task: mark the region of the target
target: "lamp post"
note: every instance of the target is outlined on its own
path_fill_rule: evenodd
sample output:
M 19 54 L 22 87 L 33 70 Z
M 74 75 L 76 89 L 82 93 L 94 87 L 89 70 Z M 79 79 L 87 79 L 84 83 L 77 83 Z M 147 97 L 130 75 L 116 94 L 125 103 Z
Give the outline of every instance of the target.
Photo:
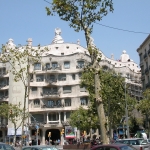
M 127 82 L 125 82 L 125 114 L 126 120 L 127 134 L 127 138 L 131 137 L 130 136 L 129 131 L 129 127 L 128 114 L 128 108 L 126 94 L 126 86 Z

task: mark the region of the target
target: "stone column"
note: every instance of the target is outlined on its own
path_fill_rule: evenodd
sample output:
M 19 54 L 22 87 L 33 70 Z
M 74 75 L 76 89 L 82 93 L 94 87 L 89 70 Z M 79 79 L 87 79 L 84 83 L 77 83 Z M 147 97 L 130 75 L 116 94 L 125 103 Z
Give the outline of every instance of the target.
M 48 112 L 47 115 L 47 119 L 46 123 L 48 124 L 49 119 L 48 116 Z
M 59 126 L 61 123 L 61 113 L 59 111 Z
M 42 136 L 41 145 L 45 145 L 45 137 L 46 129 L 44 127 L 42 130 Z
M 64 123 L 66 120 L 66 112 L 64 112 Z

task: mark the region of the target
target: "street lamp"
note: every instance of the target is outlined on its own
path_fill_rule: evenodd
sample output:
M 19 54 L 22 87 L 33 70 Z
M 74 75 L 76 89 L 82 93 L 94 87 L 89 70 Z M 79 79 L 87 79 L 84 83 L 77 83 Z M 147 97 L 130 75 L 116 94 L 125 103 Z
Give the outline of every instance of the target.
M 125 82 L 125 114 L 126 120 L 127 134 L 127 138 L 131 137 L 130 136 L 129 131 L 129 126 L 128 113 L 128 108 L 126 94 L 126 86 L 127 82 Z

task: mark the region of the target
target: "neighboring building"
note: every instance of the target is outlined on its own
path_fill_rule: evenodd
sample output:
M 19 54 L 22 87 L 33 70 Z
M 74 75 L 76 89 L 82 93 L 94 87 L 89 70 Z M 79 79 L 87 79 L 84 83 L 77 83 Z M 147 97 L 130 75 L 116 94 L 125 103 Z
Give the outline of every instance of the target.
M 127 51 L 123 50 L 122 54 L 118 60 L 114 60 L 114 57 L 112 53 L 111 58 L 107 58 L 101 51 L 102 55 L 102 59 L 100 63 L 101 66 L 105 69 L 110 69 L 108 68 L 115 70 L 115 72 L 116 72 L 123 77 L 127 78 L 125 80 L 126 83 L 124 84 L 128 84 L 128 94 L 129 94 L 137 99 L 138 101 L 142 99 L 142 93 L 141 76 L 141 72 L 139 67 L 138 69 L 138 65 L 134 62 L 133 61 L 126 52 Z
M 139 55 L 140 62 L 141 72 L 141 77 L 143 89 L 144 91 L 146 88 L 150 88 L 150 76 L 149 72 L 150 68 L 150 58 L 149 60 L 150 54 L 150 35 L 148 35 L 148 36 L 139 47 L 137 50 L 137 51 Z
M 43 145 L 46 139 L 48 140 L 48 136 L 51 131 L 51 139 L 55 140 L 62 139 L 61 132 L 68 123 L 69 116 L 72 111 L 78 109 L 80 105 L 87 109 L 89 104 L 88 97 L 88 93 L 85 88 L 80 88 L 80 81 L 81 73 L 83 68 L 90 60 L 89 54 L 88 50 L 80 46 L 79 39 L 76 44 L 74 43 L 65 43 L 62 38 L 60 29 L 55 29 L 55 36 L 50 45 L 44 46 L 40 48 L 44 48 L 47 47 L 49 51 L 42 55 L 41 62 L 31 65 L 30 71 L 31 75 L 30 86 L 30 92 L 28 104 L 30 114 L 32 115 L 27 124 L 26 124 L 29 128 L 30 134 L 29 138 L 33 140 L 35 139 L 35 134 L 36 130 L 35 127 L 37 124 L 35 120 L 39 122 L 38 126 L 39 128 L 39 134 L 38 138 Z M 102 60 L 99 64 L 105 69 L 110 68 L 114 70 L 123 76 L 128 76 L 127 84 L 131 84 L 131 89 L 130 94 L 136 97 L 137 101 L 141 99 L 141 84 L 139 83 L 140 79 L 140 70 L 137 65 L 130 59 L 128 54 L 124 50 L 120 60 L 115 61 L 113 56 L 109 59 L 102 52 Z M 7 72 L 10 68 L 9 64 L 0 63 L 0 96 L 1 102 L 5 101 L 14 103 L 22 99 L 23 100 L 22 96 L 23 90 L 21 82 L 14 82 L 13 75 Z M 7 128 L 7 122 L 1 118 L 0 138 L 1 142 L 7 134 L 7 130 L 10 130 L 12 127 L 10 121 Z M 6 45 L 10 48 L 16 48 L 11 38 Z M 32 46 L 32 39 L 28 39 L 28 45 Z M 81 136 L 78 130 L 77 137 Z M 98 131 L 93 131 L 93 133 L 98 134 Z M 38 47 L 31 47 L 37 49 Z M 21 46 L 23 50 L 24 46 Z

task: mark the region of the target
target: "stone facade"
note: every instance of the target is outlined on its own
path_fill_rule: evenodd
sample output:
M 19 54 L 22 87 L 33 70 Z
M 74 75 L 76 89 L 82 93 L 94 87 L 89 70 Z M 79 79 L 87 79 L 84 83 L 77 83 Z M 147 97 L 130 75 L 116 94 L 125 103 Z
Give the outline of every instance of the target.
M 140 63 L 141 73 L 141 77 L 143 89 L 144 91 L 146 88 L 150 88 L 150 74 L 149 76 L 150 64 L 149 66 L 150 62 L 150 58 L 149 60 L 150 54 L 150 35 L 148 35 L 148 36 L 139 47 L 137 50 L 137 51 L 139 55 Z
M 28 103 L 28 109 L 31 116 L 27 122 L 25 127 L 29 128 L 29 139 L 34 140 L 36 131 L 35 127 L 38 121 L 39 133 L 38 138 L 43 145 L 46 139 L 48 140 L 48 133 L 51 132 L 54 139 L 63 139 L 60 133 L 63 128 L 68 125 L 68 120 L 71 112 L 79 108 L 79 106 L 83 106 L 87 110 L 89 102 L 88 99 L 88 91 L 84 88 L 80 88 L 80 79 L 82 70 L 87 63 L 90 62 L 90 59 L 88 50 L 80 45 L 79 40 L 75 43 L 65 43 L 61 36 L 61 29 L 55 29 L 55 36 L 50 45 L 45 46 L 41 46 L 41 49 L 48 48 L 48 52 L 44 53 L 42 56 L 41 62 L 36 63 L 31 65 L 30 70 L 31 77 L 29 85 L 30 89 L 30 93 Z M 109 68 L 113 68 L 117 72 L 123 76 L 129 78 L 125 81 L 131 85 L 130 94 L 134 96 L 139 100 L 141 99 L 141 83 L 139 82 L 141 77 L 140 70 L 137 65 L 129 57 L 125 50 L 123 53 L 120 60 L 114 60 L 113 54 L 109 59 L 100 51 L 102 56 L 102 60 L 99 64 L 105 69 Z M 23 96 L 22 82 L 13 82 L 13 75 L 7 71 L 11 68 L 8 63 L 4 64 L 0 62 L 0 98 L 2 103 L 4 101 L 14 103 L 22 99 L 22 104 L 23 102 L 22 94 Z M 6 136 L 7 128 L 12 128 L 12 125 L 9 121 L 7 127 L 7 121 L 1 118 L 1 127 L 0 129 L 3 133 L 1 137 L 1 141 Z M 9 49 L 10 48 L 16 49 L 12 39 L 10 39 L 7 45 Z M 28 46 L 32 46 L 32 39 L 28 39 Z M 98 135 L 98 129 L 92 133 Z M 81 136 L 78 130 L 77 137 Z M 3 125 L 5 129 L 5 133 L 4 134 Z M 31 47 L 37 49 L 39 47 Z

